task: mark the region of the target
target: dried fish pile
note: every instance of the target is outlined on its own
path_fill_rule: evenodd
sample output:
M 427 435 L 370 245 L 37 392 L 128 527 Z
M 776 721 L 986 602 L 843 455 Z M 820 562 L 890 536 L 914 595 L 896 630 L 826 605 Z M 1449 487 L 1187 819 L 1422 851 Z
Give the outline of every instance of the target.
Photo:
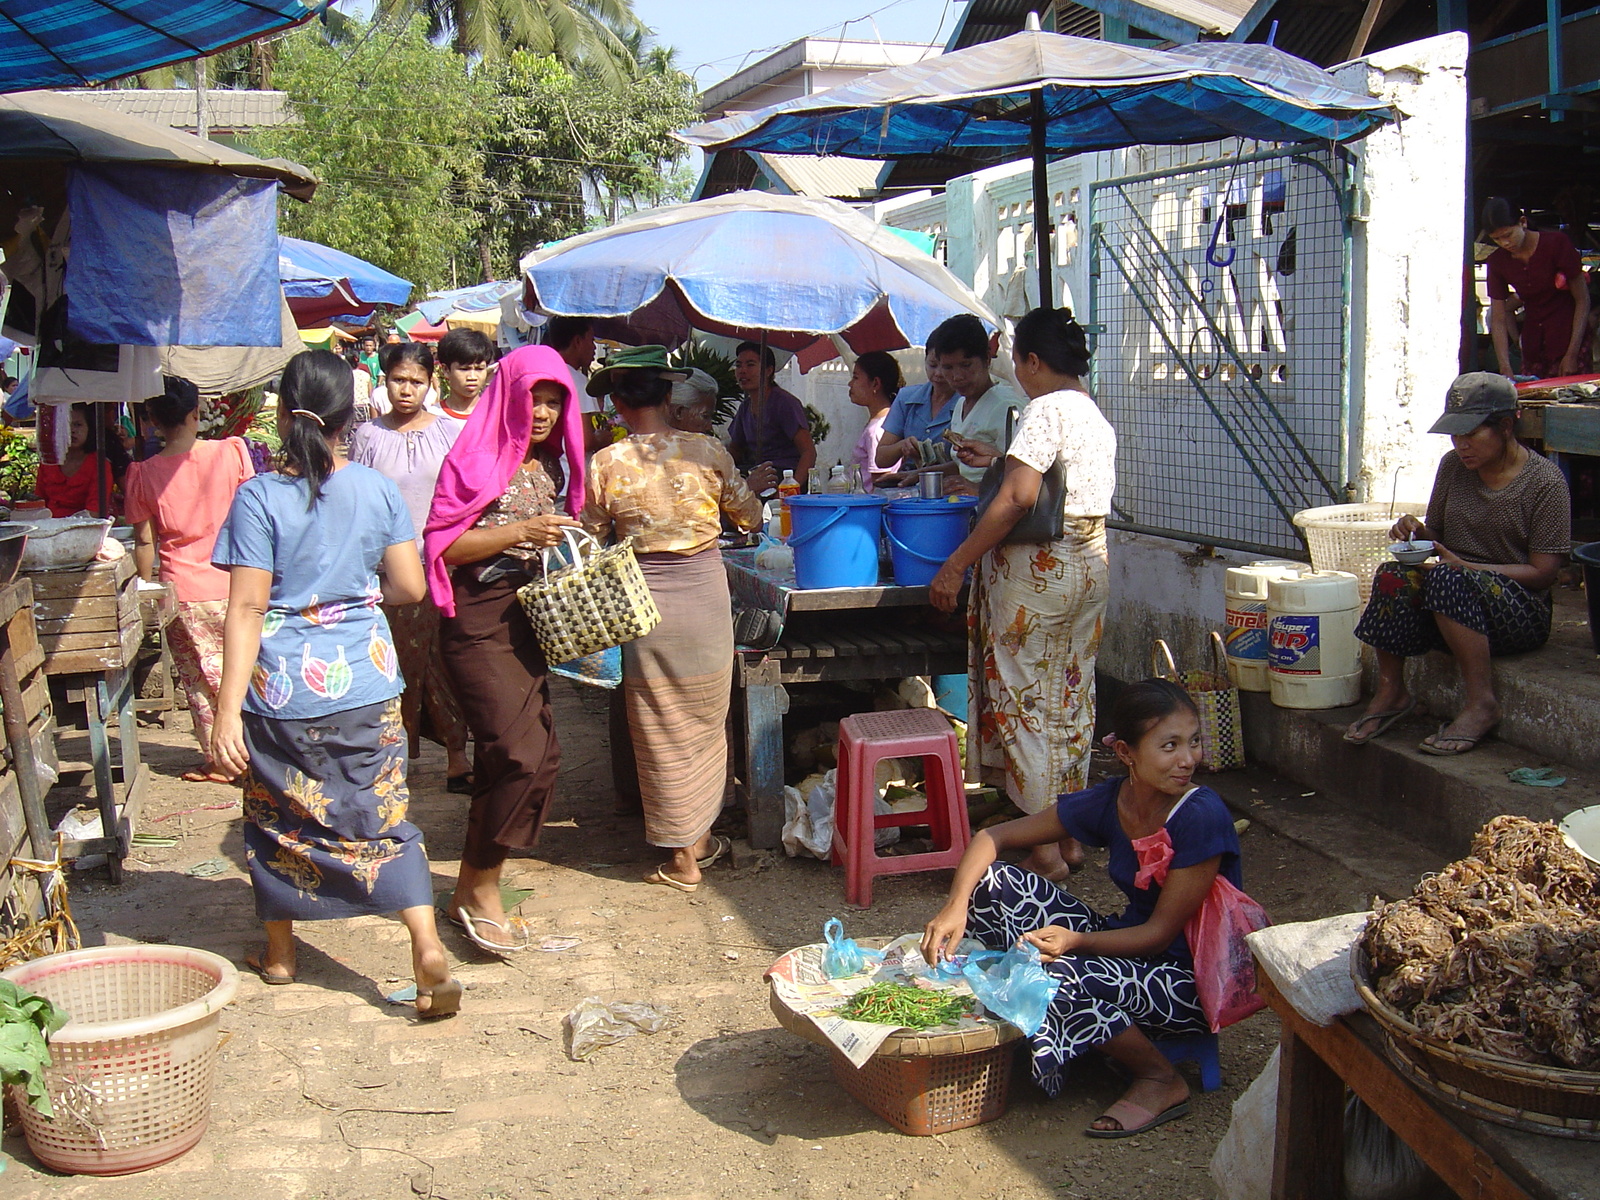
M 1530 1064 L 1600 1071 L 1600 880 L 1587 860 L 1566 843 L 1556 826 L 1507 815 L 1494 818 L 1475 836 L 1469 856 L 1424 879 L 1409 898 L 1382 907 L 1367 924 L 1362 943 L 1371 963 L 1376 994 L 1430 1036 Z

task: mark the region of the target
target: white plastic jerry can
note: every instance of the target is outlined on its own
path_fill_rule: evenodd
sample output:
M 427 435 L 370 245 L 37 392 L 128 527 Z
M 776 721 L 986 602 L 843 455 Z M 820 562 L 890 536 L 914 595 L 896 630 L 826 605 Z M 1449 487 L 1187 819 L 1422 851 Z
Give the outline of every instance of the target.
M 1268 581 L 1267 613 L 1269 638 L 1267 662 L 1271 702 L 1281 707 L 1300 709 L 1327 709 L 1355 704 L 1360 694 L 1360 644 L 1353 634 L 1362 610 L 1357 576 L 1341 571 L 1314 571 L 1304 567 L 1296 573 Z
M 1268 664 L 1269 635 L 1267 614 L 1268 586 L 1270 580 L 1296 574 L 1306 569 L 1305 564 L 1283 559 L 1267 559 L 1228 569 L 1225 575 L 1225 626 L 1224 641 L 1229 673 L 1236 687 L 1243 691 L 1269 692 Z

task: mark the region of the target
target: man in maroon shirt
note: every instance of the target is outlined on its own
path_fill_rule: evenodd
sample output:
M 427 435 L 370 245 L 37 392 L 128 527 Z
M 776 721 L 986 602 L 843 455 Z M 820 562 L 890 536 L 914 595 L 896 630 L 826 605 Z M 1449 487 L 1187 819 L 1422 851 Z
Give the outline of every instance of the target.
M 1501 374 L 1511 376 L 1510 337 L 1515 326 L 1509 302 L 1513 289 L 1524 308 L 1520 340 L 1521 374 L 1543 378 L 1580 374 L 1590 370 L 1589 292 L 1580 256 L 1566 235 L 1556 230 L 1529 230 L 1525 216 L 1505 199 L 1493 196 L 1485 203 L 1482 225 L 1498 248 L 1487 259 L 1488 292 L 1490 299 L 1490 331 Z

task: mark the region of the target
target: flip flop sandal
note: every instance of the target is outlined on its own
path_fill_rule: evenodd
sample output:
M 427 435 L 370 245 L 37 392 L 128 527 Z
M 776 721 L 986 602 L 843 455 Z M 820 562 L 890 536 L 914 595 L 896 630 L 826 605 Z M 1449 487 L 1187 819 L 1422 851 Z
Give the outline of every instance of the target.
M 687 883 L 669 874 L 666 868 L 671 864 L 664 864 L 643 878 L 645 883 L 663 885 L 687 894 L 693 894 L 698 891 L 700 885 L 696 883 Z
M 431 1021 L 455 1016 L 460 1010 L 463 988 L 459 981 L 453 978 L 431 989 L 417 989 L 418 998 L 430 997 L 429 1009 L 417 1013 L 418 1021 Z
M 732 846 L 731 839 L 721 835 L 714 835 L 712 852 L 705 857 L 697 859 L 697 864 L 702 870 L 713 865 L 723 857 L 731 852 Z
M 1433 735 L 1434 741 L 1425 741 L 1418 744 L 1418 750 L 1431 756 L 1446 757 L 1458 756 L 1469 752 L 1474 749 L 1494 732 L 1494 727 L 1477 736 L 1459 735 L 1449 735 L 1445 733 L 1446 725 L 1441 725 L 1438 731 Z M 1446 749 L 1437 744 L 1441 741 L 1463 744 L 1455 749 Z
M 249 955 L 244 960 L 246 967 L 258 975 L 264 984 L 271 986 L 286 986 L 296 982 L 296 975 L 285 975 L 268 972 L 256 955 Z
M 1114 1130 L 1088 1128 L 1084 1131 L 1088 1137 L 1102 1139 L 1117 1139 L 1135 1136 L 1162 1124 L 1188 1115 L 1190 1104 L 1187 1099 L 1156 1114 L 1130 1101 L 1118 1099 L 1101 1116 L 1117 1121 L 1122 1127 Z
M 1417 705 L 1414 699 L 1403 708 L 1376 713 L 1365 714 L 1355 722 L 1353 727 L 1358 730 L 1368 722 L 1378 721 L 1376 728 L 1364 735 L 1357 733 L 1353 735 L 1348 729 L 1343 736 L 1344 741 L 1353 745 L 1364 745 L 1379 737 L 1399 721 L 1414 711 Z
M 510 922 L 503 924 L 481 917 L 474 916 L 465 908 L 458 907 L 453 910 L 447 910 L 446 916 L 461 928 L 467 938 L 477 947 L 493 954 L 504 956 L 528 950 L 531 944 L 525 932 L 518 932 Z M 506 944 L 493 941 L 478 932 L 480 926 L 518 937 L 519 941 L 514 944 Z
M 474 787 L 474 777 L 469 773 L 447 777 L 447 792 L 453 794 L 471 795 Z

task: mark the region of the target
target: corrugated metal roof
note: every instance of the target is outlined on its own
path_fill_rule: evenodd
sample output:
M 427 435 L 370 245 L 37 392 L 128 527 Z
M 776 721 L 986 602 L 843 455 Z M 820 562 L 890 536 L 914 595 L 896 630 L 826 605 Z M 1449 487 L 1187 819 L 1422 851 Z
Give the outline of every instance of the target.
M 877 196 L 885 164 L 879 161 L 838 157 L 771 154 L 752 154 L 757 162 L 795 195 L 856 201 Z
M 1120 18 L 1127 16 L 1130 9 L 1165 14 L 1191 26 L 1201 34 L 1226 34 L 1232 32 L 1252 7 L 1251 0 L 1127 0 L 1123 3 L 1108 4 L 1101 0 L 1075 0 L 1061 5 L 1062 17 L 1057 23 L 1058 31 L 1084 37 L 1079 28 L 1083 8 Z M 1041 0 L 970 0 L 956 34 L 946 49 L 953 50 L 997 40 L 1023 30 L 1028 13 L 1041 10 Z M 1131 24 L 1138 26 L 1139 20 L 1131 20 Z
M 193 130 L 197 127 L 196 94 L 192 89 L 86 89 L 71 91 L 71 95 L 125 114 L 145 119 L 171 128 Z M 287 104 L 287 94 L 281 91 L 212 89 L 207 94 L 210 130 L 216 134 L 285 124 L 295 120 Z

